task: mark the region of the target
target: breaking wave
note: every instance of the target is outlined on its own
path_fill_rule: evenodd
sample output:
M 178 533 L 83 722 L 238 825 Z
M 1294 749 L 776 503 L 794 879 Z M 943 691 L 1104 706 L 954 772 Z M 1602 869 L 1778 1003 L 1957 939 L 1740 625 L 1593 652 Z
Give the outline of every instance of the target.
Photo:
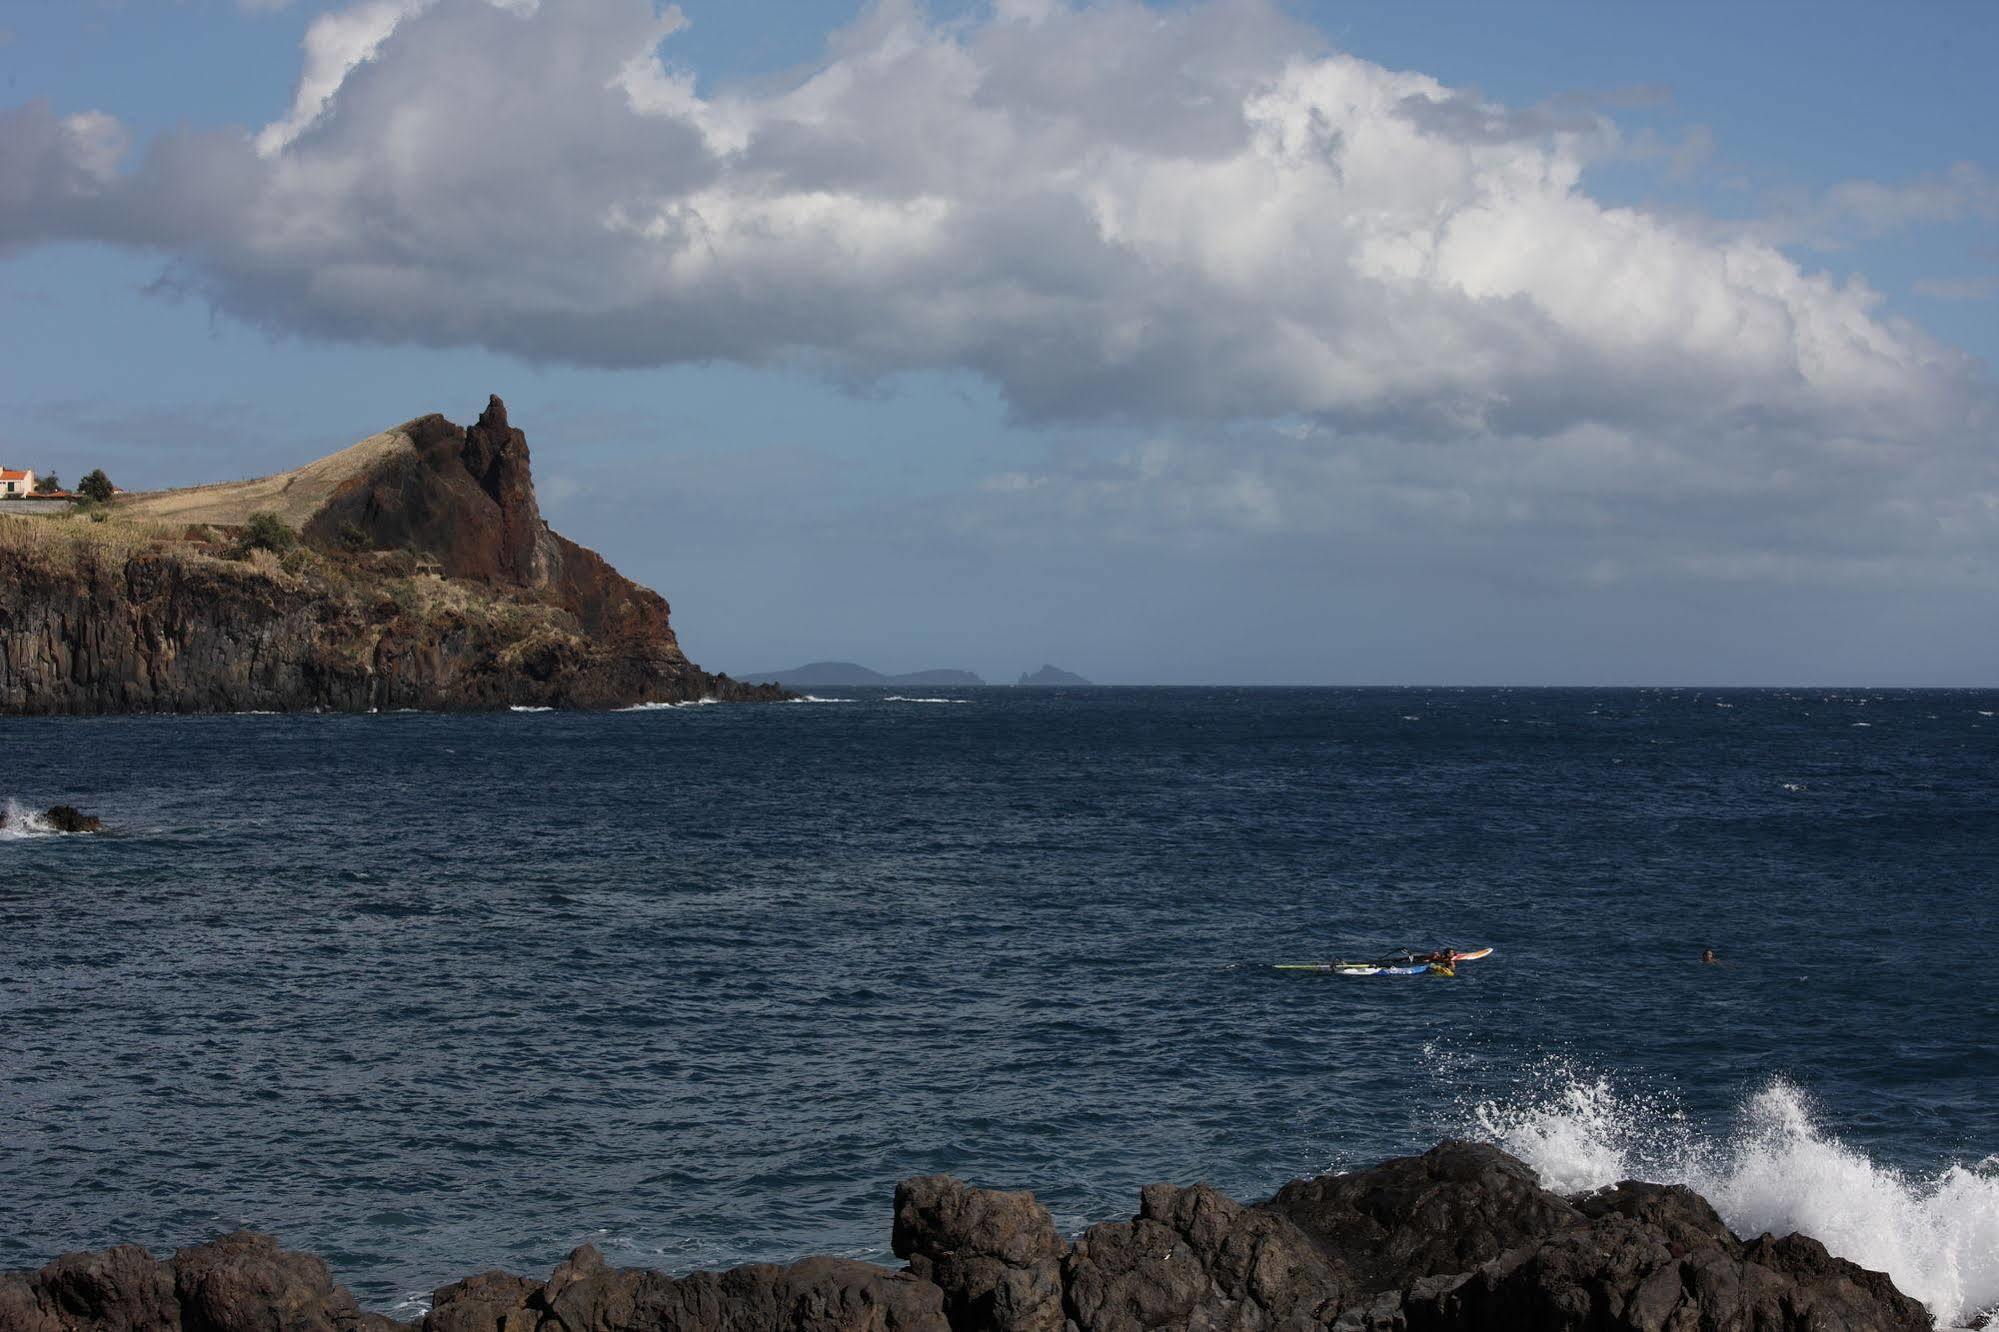
M 550 712 L 556 710 L 548 706 L 514 705 L 507 710 L 517 713 L 527 713 Z
M 785 701 L 796 704 L 825 704 L 848 703 L 856 700 L 843 698 L 830 698 L 807 695 L 803 695 Z
M 6 798 L 4 806 L 5 812 L 4 823 L 0 823 L 0 840 L 16 840 L 34 837 L 58 835 L 42 813 L 26 808 L 13 798 Z
M 614 710 L 621 712 L 646 712 L 678 709 L 682 708 L 716 704 L 721 701 L 712 697 L 703 697 L 699 699 L 669 702 L 644 702 Z
M 973 700 L 936 697 L 914 697 L 897 695 L 888 697 L 883 701 L 925 704 L 968 704 Z
M 1473 1132 L 1534 1166 L 1548 1189 L 1571 1194 L 1630 1179 L 1687 1185 L 1707 1198 L 1738 1235 L 1800 1232 L 1816 1238 L 1835 1254 L 1889 1275 L 1900 1289 L 1925 1303 L 1941 1324 L 1969 1324 L 1999 1303 L 1999 1161 L 1990 1156 L 1972 1166 L 1952 1164 L 1925 1175 L 1905 1173 L 1880 1164 L 1821 1129 L 1803 1092 L 1779 1079 L 1748 1098 L 1726 1137 L 1701 1133 L 1669 1099 L 1619 1092 L 1606 1078 L 1589 1079 L 1561 1069 L 1544 1092 L 1518 1103 L 1484 1102 L 1472 1109 Z

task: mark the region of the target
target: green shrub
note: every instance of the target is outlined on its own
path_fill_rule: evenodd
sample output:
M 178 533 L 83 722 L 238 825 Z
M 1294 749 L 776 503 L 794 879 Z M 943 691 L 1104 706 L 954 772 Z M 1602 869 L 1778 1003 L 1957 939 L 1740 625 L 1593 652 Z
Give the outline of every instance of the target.
M 352 521 L 342 523 L 339 532 L 339 541 L 349 550 L 358 551 L 367 547 L 371 543 L 368 533 Z
M 77 492 L 87 499 L 100 503 L 108 503 L 112 498 L 115 491 L 114 485 L 102 469 L 93 469 L 78 482 Z
M 239 557 L 253 550 L 262 549 L 281 555 L 293 549 L 298 543 L 297 533 L 275 514 L 267 512 L 251 513 L 238 539 L 237 550 Z

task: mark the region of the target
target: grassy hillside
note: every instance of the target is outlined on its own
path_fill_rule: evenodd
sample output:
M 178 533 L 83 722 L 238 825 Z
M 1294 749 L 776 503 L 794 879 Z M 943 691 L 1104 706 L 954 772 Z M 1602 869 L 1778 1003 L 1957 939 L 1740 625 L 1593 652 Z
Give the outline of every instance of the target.
M 413 454 L 415 446 L 409 434 L 399 429 L 378 434 L 299 468 L 267 477 L 120 496 L 111 507 L 122 518 L 238 526 L 248 522 L 254 512 L 272 512 L 294 529 L 303 529 L 325 506 L 342 484 L 367 475 L 401 455 Z

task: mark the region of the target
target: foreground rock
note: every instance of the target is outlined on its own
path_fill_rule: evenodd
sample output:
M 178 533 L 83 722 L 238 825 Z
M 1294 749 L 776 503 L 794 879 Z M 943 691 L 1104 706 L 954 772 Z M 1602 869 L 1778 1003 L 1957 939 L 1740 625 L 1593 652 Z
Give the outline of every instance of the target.
M 504 708 L 508 706 L 599 708 L 691 700 L 764 701 L 788 696 L 775 686 L 751 686 L 700 670 L 681 651 L 663 598 L 623 577 L 599 556 L 553 532 L 540 517 L 525 438 L 496 396 L 471 428 L 427 415 L 280 477 L 120 498 L 100 523 L 66 518 L 11 521 L 0 532 L 0 712 L 27 714 Z
M 1137 1332 L 1141 1329 L 1387 1332 L 1908 1332 L 1932 1327 L 1928 1313 L 1883 1276 L 1837 1258 L 1806 1236 L 1736 1238 L 1703 1199 L 1683 1188 L 1637 1183 L 1567 1199 L 1541 1188 L 1530 1168 L 1492 1147 L 1448 1142 L 1427 1153 L 1351 1174 L 1296 1181 L 1265 1202 L 1245 1206 L 1207 1187 L 1150 1186 L 1132 1220 L 1098 1225 L 1067 1242 L 1032 1194 L 979 1189 L 945 1176 L 908 1179 L 896 1191 L 892 1244 L 904 1271 L 827 1257 L 679 1277 L 608 1266 L 594 1247 L 579 1248 L 546 1282 L 492 1271 L 438 1290 L 420 1332 L 946 1332 Z M 158 1261 L 134 1246 L 63 1257 L 37 1272 L 0 1276 L 0 1332 L 388 1332 L 399 1325 L 360 1311 L 316 1258 L 281 1252 L 269 1238 L 241 1233 Z

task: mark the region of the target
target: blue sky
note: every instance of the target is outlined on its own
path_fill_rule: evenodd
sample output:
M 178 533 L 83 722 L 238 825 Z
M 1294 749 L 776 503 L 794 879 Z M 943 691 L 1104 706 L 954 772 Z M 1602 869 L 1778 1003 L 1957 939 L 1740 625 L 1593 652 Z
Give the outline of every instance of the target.
M 1999 458 L 1992 377 L 1999 313 L 1999 20 L 1989 6 L 1205 4 L 649 4 L 641 0 L 367 0 L 345 3 L 0 3 L 0 462 L 165 486 L 279 470 L 431 409 L 465 421 L 497 390 L 529 436 L 550 520 L 668 596 L 689 655 L 733 672 L 846 656 L 889 670 L 960 666 L 999 680 L 1049 660 L 1104 680 L 1174 683 L 1990 683 L 1999 677 Z

